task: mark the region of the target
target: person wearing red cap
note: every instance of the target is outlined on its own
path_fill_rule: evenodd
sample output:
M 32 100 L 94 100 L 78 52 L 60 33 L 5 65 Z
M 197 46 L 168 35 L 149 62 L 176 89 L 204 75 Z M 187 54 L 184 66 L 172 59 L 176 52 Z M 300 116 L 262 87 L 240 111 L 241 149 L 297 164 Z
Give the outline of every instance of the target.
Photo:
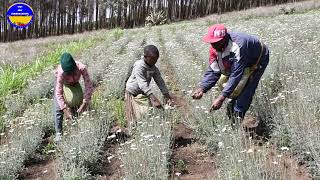
M 256 89 L 263 74 L 269 62 L 269 52 L 268 47 L 261 42 L 257 37 L 241 32 L 229 32 L 223 24 L 218 24 L 209 27 L 207 35 L 203 37 L 204 42 L 211 44 L 210 50 L 209 65 L 208 69 L 205 73 L 203 78 L 198 87 L 192 94 L 192 99 L 199 99 L 219 81 L 222 76 L 227 77 L 227 82 L 224 84 L 222 92 L 213 102 L 210 108 L 210 111 L 219 109 L 222 105 L 226 98 L 230 99 L 227 110 L 227 114 L 234 124 L 236 119 L 240 119 L 241 122 L 249 108 Z M 238 94 L 234 96 L 234 92 L 242 82 L 246 71 L 249 70 L 248 80 L 244 82 L 244 86 Z

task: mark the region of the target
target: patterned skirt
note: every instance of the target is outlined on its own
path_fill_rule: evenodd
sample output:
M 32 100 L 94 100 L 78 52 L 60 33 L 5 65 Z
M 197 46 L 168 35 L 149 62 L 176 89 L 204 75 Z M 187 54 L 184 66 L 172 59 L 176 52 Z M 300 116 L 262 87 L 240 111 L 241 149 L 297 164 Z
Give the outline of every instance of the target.
M 136 95 L 138 96 L 133 96 L 130 92 L 126 91 L 125 94 L 125 114 L 127 122 L 127 127 L 130 129 L 135 126 L 137 122 L 143 115 L 147 113 L 150 106 L 150 102 L 148 97 L 142 94 Z

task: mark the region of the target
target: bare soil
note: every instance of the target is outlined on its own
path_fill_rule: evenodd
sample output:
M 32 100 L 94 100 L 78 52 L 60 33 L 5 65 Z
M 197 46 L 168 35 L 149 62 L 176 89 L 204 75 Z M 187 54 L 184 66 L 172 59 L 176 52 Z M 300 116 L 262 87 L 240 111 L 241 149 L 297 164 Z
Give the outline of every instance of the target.
M 9 136 L 7 132 L 5 132 L 3 136 L 0 137 L 0 145 L 7 144 L 8 144 L 9 140 Z
M 100 170 L 99 174 L 100 174 L 97 179 L 100 180 L 118 180 L 122 178 L 124 174 L 122 173 L 124 173 L 121 166 L 121 161 L 119 157 L 118 151 L 120 147 L 120 142 L 124 142 L 128 140 L 130 138 L 128 130 L 125 128 L 121 128 L 119 125 L 115 124 L 114 125 L 112 129 L 111 127 L 111 131 L 110 135 L 115 133 L 116 137 L 113 139 L 107 140 L 104 147 L 103 151 L 102 160 L 100 166 Z M 108 157 L 114 157 L 108 160 Z M 119 132 L 119 129 L 121 129 L 121 132 Z
M 266 172 L 274 173 L 276 172 L 281 178 L 279 179 L 301 180 L 310 180 L 312 179 L 307 169 L 304 165 L 300 165 L 299 161 L 291 154 L 290 153 L 285 151 L 281 153 L 280 157 L 279 154 L 279 150 L 274 146 L 266 146 L 266 145 L 262 140 L 261 142 L 261 138 L 257 138 L 258 136 L 256 130 L 257 129 L 259 125 L 259 121 L 253 116 L 249 114 L 244 118 L 242 125 L 242 127 L 246 129 L 250 136 L 254 138 L 254 143 L 258 144 L 251 148 L 255 150 L 260 148 L 261 146 L 265 146 L 267 149 L 267 155 L 265 160 Z
M 57 180 L 58 178 L 56 170 L 56 164 L 54 159 L 50 158 L 50 159 L 39 162 L 26 167 L 22 173 L 20 174 L 21 178 L 21 179 L 36 180 Z
M 38 180 L 56 180 L 58 179 L 58 175 L 56 167 L 56 162 L 53 155 L 45 155 L 41 153 L 41 147 L 44 147 L 50 143 L 52 143 L 52 139 L 51 137 L 48 137 L 44 138 L 41 144 L 40 150 L 38 150 L 38 151 L 34 157 L 30 159 L 26 162 L 24 170 L 20 173 L 19 178 L 19 179 Z
M 171 164 L 172 165 L 171 170 L 171 179 L 191 180 L 212 179 L 217 175 L 217 168 L 215 164 L 215 160 L 213 155 L 208 152 L 205 147 L 198 143 L 193 139 L 193 130 L 183 123 L 179 123 L 174 126 L 173 136 L 174 140 L 172 149 Z
M 298 161 L 294 156 L 289 154 L 290 153 L 285 153 L 281 158 L 277 157 L 277 152 L 275 149 L 275 147 L 271 147 L 269 150 L 266 160 L 266 166 L 267 171 L 271 171 L 272 170 L 280 173 L 282 177 L 282 179 L 299 180 L 310 180 L 312 179 L 307 169 L 304 165 L 299 165 Z
M 104 153 L 103 157 L 104 157 L 101 165 L 102 169 L 101 174 L 98 178 L 98 180 L 120 180 L 123 174 L 120 164 L 121 166 L 121 161 L 116 153 L 119 147 L 119 144 L 115 143 L 107 143 L 104 149 Z M 109 161 L 107 158 L 111 156 L 115 156 Z

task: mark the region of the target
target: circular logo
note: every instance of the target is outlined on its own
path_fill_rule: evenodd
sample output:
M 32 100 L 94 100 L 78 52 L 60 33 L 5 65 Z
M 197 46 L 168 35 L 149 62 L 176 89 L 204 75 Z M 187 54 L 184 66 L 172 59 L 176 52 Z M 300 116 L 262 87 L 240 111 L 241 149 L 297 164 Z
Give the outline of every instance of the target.
M 8 20 L 11 25 L 17 28 L 25 28 L 31 24 L 33 20 L 34 14 L 33 9 L 27 3 L 23 2 L 17 2 L 19 3 L 15 3 L 8 8 L 6 15 Z

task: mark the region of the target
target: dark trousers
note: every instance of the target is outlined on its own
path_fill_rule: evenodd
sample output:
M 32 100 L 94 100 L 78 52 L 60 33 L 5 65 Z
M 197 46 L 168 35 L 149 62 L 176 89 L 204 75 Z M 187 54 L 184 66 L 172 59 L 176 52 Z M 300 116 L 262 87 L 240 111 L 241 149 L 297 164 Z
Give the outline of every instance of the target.
M 260 80 L 269 62 L 269 51 L 270 50 L 266 49 L 264 54 L 259 63 L 258 68 L 251 76 L 243 90 L 239 96 L 228 104 L 227 113 L 229 117 L 233 115 L 243 118 L 244 117 L 252 102 L 253 97 L 258 86 Z
M 54 117 L 55 129 L 56 133 L 60 133 L 61 135 L 63 128 L 63 111 L 61 110 L 56 97 L 55 94 L 55 90 L 54 88 L 54 92 L 53 105 Z M 56 81 L 54 84 L 54 87 L 56 87 Z

